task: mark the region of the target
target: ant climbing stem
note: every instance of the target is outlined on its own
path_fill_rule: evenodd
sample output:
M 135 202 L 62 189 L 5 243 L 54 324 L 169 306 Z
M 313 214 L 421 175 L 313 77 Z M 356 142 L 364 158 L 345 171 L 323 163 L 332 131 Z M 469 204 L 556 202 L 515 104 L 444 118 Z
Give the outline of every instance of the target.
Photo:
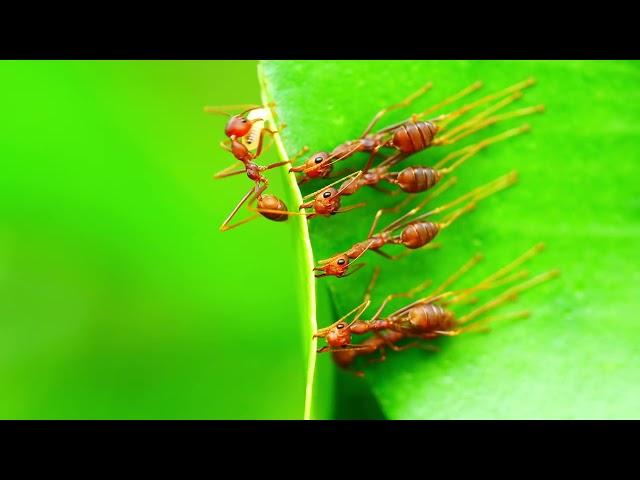
M 283 201 L 272 195 L 262 195 L 264 191 L 268 188 L 269 181 L 266 177 L 262 175 L 262 172 L 284 165 L 304 154 L 307 150 L 303 149 L 289 160 L 272 164 L 267 166 L 260 166 L 253 163 L 249 163 L 245 165 L 248 177 L 255 182 L 255 186 L 250 189 L 242 198 L 225 220 L 220 227 L 220 231 L 225 231 L 230 230 L 246 223 L 258 217 L 257 214 L 249 217 L 232 225 L 228 225 L 246 201 L 253 196 L 253 200 L 257 200 L 259 209 L 266 210 L 257 212 L 267 219 L 278 221 L 284 221 L 288 218 L 281 213 L 287 210 L 287 208 Z M 225 173 L 224 176 L 236 175 L 245 172 L 245 168 L 241 170 Z
M 277 209 L 261 208 L 256 209 L 249 205 L 248 209 L 264 214 L 274 214 L 290 216 L 293 215 L 306 217 L 310 219 L 317 216 L 323 216 L 328 217 L 340 213 L 344 213 L 367 205 L 363 202 L 341 208 L 341 198 L 346 187 L 344 186 L 339 189 L 334 188 L 335 185 L 348 179 L 352 182 L 356 180 L 363 172 L 359 171 L 351 174 L 317 191 L 303 197 L 304 200 L 314 199 L 300 205 L 298 209 L 312 209 L 312 212 L 286 211 L 282 211 Z

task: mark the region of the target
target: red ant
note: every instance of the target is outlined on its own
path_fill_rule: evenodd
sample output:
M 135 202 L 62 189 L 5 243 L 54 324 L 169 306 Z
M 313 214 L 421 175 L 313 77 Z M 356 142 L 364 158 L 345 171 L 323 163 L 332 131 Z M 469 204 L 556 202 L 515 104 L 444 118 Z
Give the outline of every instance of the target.
M 411 194 L 424 192 L 438 184 L 442 177 L 453 172 L 467 160 L 494 143 L 502 141 L 530 130 L 530 126 L 526 124 L 516 128 L 514 128 L 449 154 L 442 159 L 432 167 L 422 166 L 409 166 L 399 172 L 388 171 L 404 157 L 398 156 L 393 156 L 381 162 L 378 166 L 367 171 L 363 171 L 363 175 L 348 188 L 344 190 L 344 195 L 352 195 L 365 185 L 390 194 L 395 194 L 400 192 L 389 192 L 378 187 L 378 184 L 384 180 L 399 187 L 403 191 Z M 447 167 L 444 166 L 456 158 L 461 157 Z
M 294 212 L 283 209 L 270 207 L 266 207 L 258 205 L 258 208 L 253 207 L 253 201 L 248 204 L 247 209 L 258 212 L 264 215 L 271 214 L 285 217 L 291 215 L 304 216 L 310 219 L 317 216 L 323 216 L 327 217 L 365 206 L 364 202 L 341 208 L 341 198 L 344 194 L 345 189 L 353 182 L 357 180 L 363 172 L 357 171 L 321 189 L 307 195 L 303 198 L 306 202 L 300 205 L 298 209 L 312 209 L 312 212 Z M 334 188 L 334 185 L 344 181 L 344 185 L 338 189 Z
M 482 86 L 482 82 L 476 82 L 454 95 L 420 113 L 412 115 L 409 119 L 382 129 L 372 134 L 371 131 L 377 122 L 389 111 L 408 106 L 430 89 L 431 83 L 427 84 L 402 101 L 379 111 L 358 139 L 345 142 L 334 149 L 332 153 L 318 152 L 310 156 L 304 164 L 290 169 L 290 172 L 304 172 L 301 183 L 312 178 L 326 177 L 331 173 L 332 165 L 338 161 L 348 158 L 358 151 L 371 153 L 368 163 L 362 171 L 368 172 L 378 151 L 384 147 L 396 149 L 396 153 L 389 157 L 395 161 L 433 146 L 439 146 L 452 144 L 473 133 L 504 120 L 544 110 L 542 105 L 530 107 L 500 115 L 489 116 L 522 96 L 521 90 L 535 84 L 532 78 L 497 92 L 486 96 L 447 114 L 441 115 L 428 121 L 420 121 L 419 119 L 473 92 Z M 479 106 L 509 94 L 510 96 L 500 101 L 447 132 L 443 133 L 450 123 L 467 112 Z
M 422 345 L 417 341 L 399 348 L 396 343 L 405 338 L 416 338 L 420 340 L 428 340 L 443 336 L 455 336 L 465 332 L 488 330 L 488 324 L 500 319 L 527 317 L 528 312 L 489 317 L 469 325 L 471 321 L 509 301 L 514 301 L 520 293 L 559 275 L 559 270 L 552 270 L 511 287 L 487 303 L 456 319 L 455 314 L 446 308 L 452 305 L 461 304 L 473 293 L 496 288 L 527 276 L 529 272 L 523 271 L 508 275 L 523 263 L 543 250 L 543 244 L 538 244 L 473 287 L 461 290 L 444 291 L 482 259 L 482 255 L 476 255 L 445 281 L 432 293 L 394 312 L 385 318 L 380 318 L 387 303 L 395 298 L 410 297 L 427 286 L 431 282 L 425 282 L 407 292 L 388 295 L 372 318 L 367 321 L 359 319 L 370 304 L 370 293 L 380 272 L 377 268 L 365 293 L 364 302 L 332 325 L 316 332 L 315 337 L 325 338 L 328 345 L 319 349 L 319 353 L 332 351 L 335 362 L 345 368 L 349 367 L 357 356 L 381 351 L 380 362 L 385 359 L 384 348 L 389 347 L 395 351 Z M 361 335 L 372 331 L 375 336 L 359 344 L 351 344 L 351 334 Z M 347 324 L 345 319 L 358 310 L 355 319 Z
M 318 266 L 313 269 L 322 272 L 315 277 L 333 276 L 342 277 L 346 275 L 350 265 L 361 257 L 366 251 L 370 250 L 392 260 L 400 258 L 410 252 L 396 256 L 392 256 L 380 250 L 383 246 L 391 244 L 402 245 L 411 250 L 422 248 L 435 248 L 431 242 L 442 230 L 448 227 L 463 214 L 473 209 L 479 201 L 514 184 L 517 180 L 517 172 L 512 172 L 485 185 L 476 188 L 452 201 L 416 217 L 409 219 L 429 202 L 449 188 L 458 180 L 454 177 L 442 184 L 437 190 L 427 196 L 416 206 L 377 233 L 373 233 L 383 212 L 397 212 L 405 202 L 389 209 L 379 209 L 375 216 L 366 240 L 354 244 L 349 250 L 325 260 L 320 260 Z M 466 205 L 451 213 L 440 222 L 425 221 L 424 219 L 447 210 L 469 199 Z M 362 263 L 355 268 L 359 269 L 366 264 Z
M 232 219 L 244 203 L 253 195 L 260 207 L 272 210 L 282 209 L 286 211 L 287 207 L 281 200 L 272 195 L 261 195 L 268 187 L 268 180 L 261 172 L 284 165 L 293 161 L 299 156 L 305 153 L 308 149 L 303 149 L 298 155 L 287 161 L 278 162 L 265 166 L 258 165 L 254 161 L 263 151 L 264 135 L 267 133 L 273 136 L 276 132 L 265 127 L 265 120 L 271 116 L 268 108 L 252 105 L 237 105 L 239 106 L 215 107 L 205 107 L 205 112 L 225 115 L 230 117 L 225 128 L 225 133 L 230 141 L 230 145 L 221 142 L 222 148 L 232 153 L 236 159 L 242 163 L 242 168 L 237 169 L 237 164 L 232 165 L 217 173 L 214 178 L 219 179 L 245 173 L 249 179 L 255 182 L 255 186 L 248 191 L 220 227 L 221 231 L 229 230 L 245 223 L 253 218 L 244 220 L 233 225 L 229 225 Z M 263 217 L 276 221 L 283 221 L 288 217 L 271 213 L 263 213 Z M 237 115 L 231 115 L 225 111 L 244 107 L 250 107 Z

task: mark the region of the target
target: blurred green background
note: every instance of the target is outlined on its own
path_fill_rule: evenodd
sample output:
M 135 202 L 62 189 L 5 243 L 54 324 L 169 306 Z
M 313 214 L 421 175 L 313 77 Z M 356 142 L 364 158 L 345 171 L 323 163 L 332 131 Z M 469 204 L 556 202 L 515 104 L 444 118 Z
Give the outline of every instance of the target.
M 0 124 L 0 418 L 302 418 L 307 347 L 299 318 L 304 307 L 293 291 L 297 241 L 292 225 L 257 221 L 223 234 L 217 228 L 250 185 L 244 175 L 214 182 L 212 175 L 233 162 L 219 147 L 226 118 L 203 114 L 204 105 L 260 103 L 255 61 L 218 61 L 212 62 L 0 61 Z M 272 191 L 287 200 L 280 175 L 272 174 Z M 275 148 L 264 156 L 265 162 L 277 160 Z

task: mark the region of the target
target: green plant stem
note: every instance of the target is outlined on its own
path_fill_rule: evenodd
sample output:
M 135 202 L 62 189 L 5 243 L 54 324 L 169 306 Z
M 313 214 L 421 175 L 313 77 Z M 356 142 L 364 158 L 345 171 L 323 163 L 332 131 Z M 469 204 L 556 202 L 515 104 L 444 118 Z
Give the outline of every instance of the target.
M 306 217 L 298 216 L 291 216 L 290 221 L 298 222 L 301 239 L 304 245 L 304 260 L 301 267 L 305 269 L 307 278 L 306 299 L 309 314 L 307 321 L 311 333 L 317 331 L 316 306 L 315 278 L 313 273 L 314 261 L 312 247 Z M 307 370 L 304 411 L 303 418 L 307 420 L 311 419 L 311 412 L 317 355 L 317 339 L 309 334 L 310 341 L 307 364 Z M 266 105 L 273 101 L 268 91 L 268 86 L 262 71 L 262 67 L 258 64 L 258 76 L 261 87 L 262 103 Z M 297 205 L 303 204 L 303 198 L 294 175 L 286 174 Z M 279 133 L 275 133 L 273 138 L 282 159 L 288 162 L 289 158 Z M 275 115 L 272 109 L 272 115 L 267 122 L 272 130 L 276 131 L 280 128 L 275 121 Z

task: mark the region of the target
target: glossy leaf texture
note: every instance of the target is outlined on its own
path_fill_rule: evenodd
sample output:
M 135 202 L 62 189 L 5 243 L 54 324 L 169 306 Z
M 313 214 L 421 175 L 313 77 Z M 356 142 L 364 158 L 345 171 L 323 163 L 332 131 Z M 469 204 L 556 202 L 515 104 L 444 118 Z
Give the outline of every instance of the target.
M 318 318 L 320 326 L 326 326 L 360 302 L 374 265 L 382 266 L 381 277 L 372 294 L 375 308 L 386 294 L 404 291 L 431 277 L 436 285 L 477 252 L 482 252 L 486 259 L 460 282 L 460 286 L 472 285 L 540 241 L 548 248 L 526 266 L 532 275 L 558 267 L 562 276 L 527 293 L 495 313 L 531 310 L 531 318 L 495 324 L 488 334 L 469 334 L 438 340 L 436 354 L 417 349 L 389 353 L 385 363 L 359 365 L 367 372 L 364 381 L 345 374 L 341 382 L 362 382 L 373 393 L 386 417 L 394 419 L 490 418 L 637 418 L 640 414 L 640 304 L 638 250 L 640 236 L 639 79 L 639 62 L 607 61 L 270 61 L 262 63 L 280 118 L 288 124 L 284 142 L 289 154 L 308 144 L 311 151 L 330 150 L 347 139 L 357 138 L 377 111 L 406 97 L 429 80 L 435 87 L 410 108 L 390 113 L 379 125 L 388 125 L 443 99 L 475 81 L 482 80 L 485 87 L 472 98 L 501 89 L 531 76 L 538 80 L 511 109 L 544 103 L 546 113 L 493 126 L 461 142 L 460 147 L 528 121 L 532 132 L 492 146 L 471 159 L 456 172 L 459 183 L 435 202 L 436 206 L 514 169 L 520 173 L 518 185 L 483 201 L 438 237 L 442 249 L 418 251 L 396 262 L 366 253 L 367 267 L 348 278 L 320 278 L 317 288 L 330 290 L 335 312 L 331 318 Z M 334 255 L 365 239 L 376 209 L 394 205 L 401 199 L 370 190 L 345 199 L 345 205 L 365 200 L 367 207 L 330 218 L 309 221 L 315 261 Z M 430 148 L 399 165 L 430 165 L 460 146 Z M 361 155 L 343 163 L 344 167 L 361 167 L 368 157 Z M 354 401 L 346 394 L 335 399 L 339 404 Z M 391 304 L 386 313 L 408 301 L 400 299 Z M 309 183 L 305 193 L 324 184 Z M 390 246 L 387 251 L 393 255 L 403 250 Z M 480 297 L 481 303 L 491 298 L 491 292 Z

